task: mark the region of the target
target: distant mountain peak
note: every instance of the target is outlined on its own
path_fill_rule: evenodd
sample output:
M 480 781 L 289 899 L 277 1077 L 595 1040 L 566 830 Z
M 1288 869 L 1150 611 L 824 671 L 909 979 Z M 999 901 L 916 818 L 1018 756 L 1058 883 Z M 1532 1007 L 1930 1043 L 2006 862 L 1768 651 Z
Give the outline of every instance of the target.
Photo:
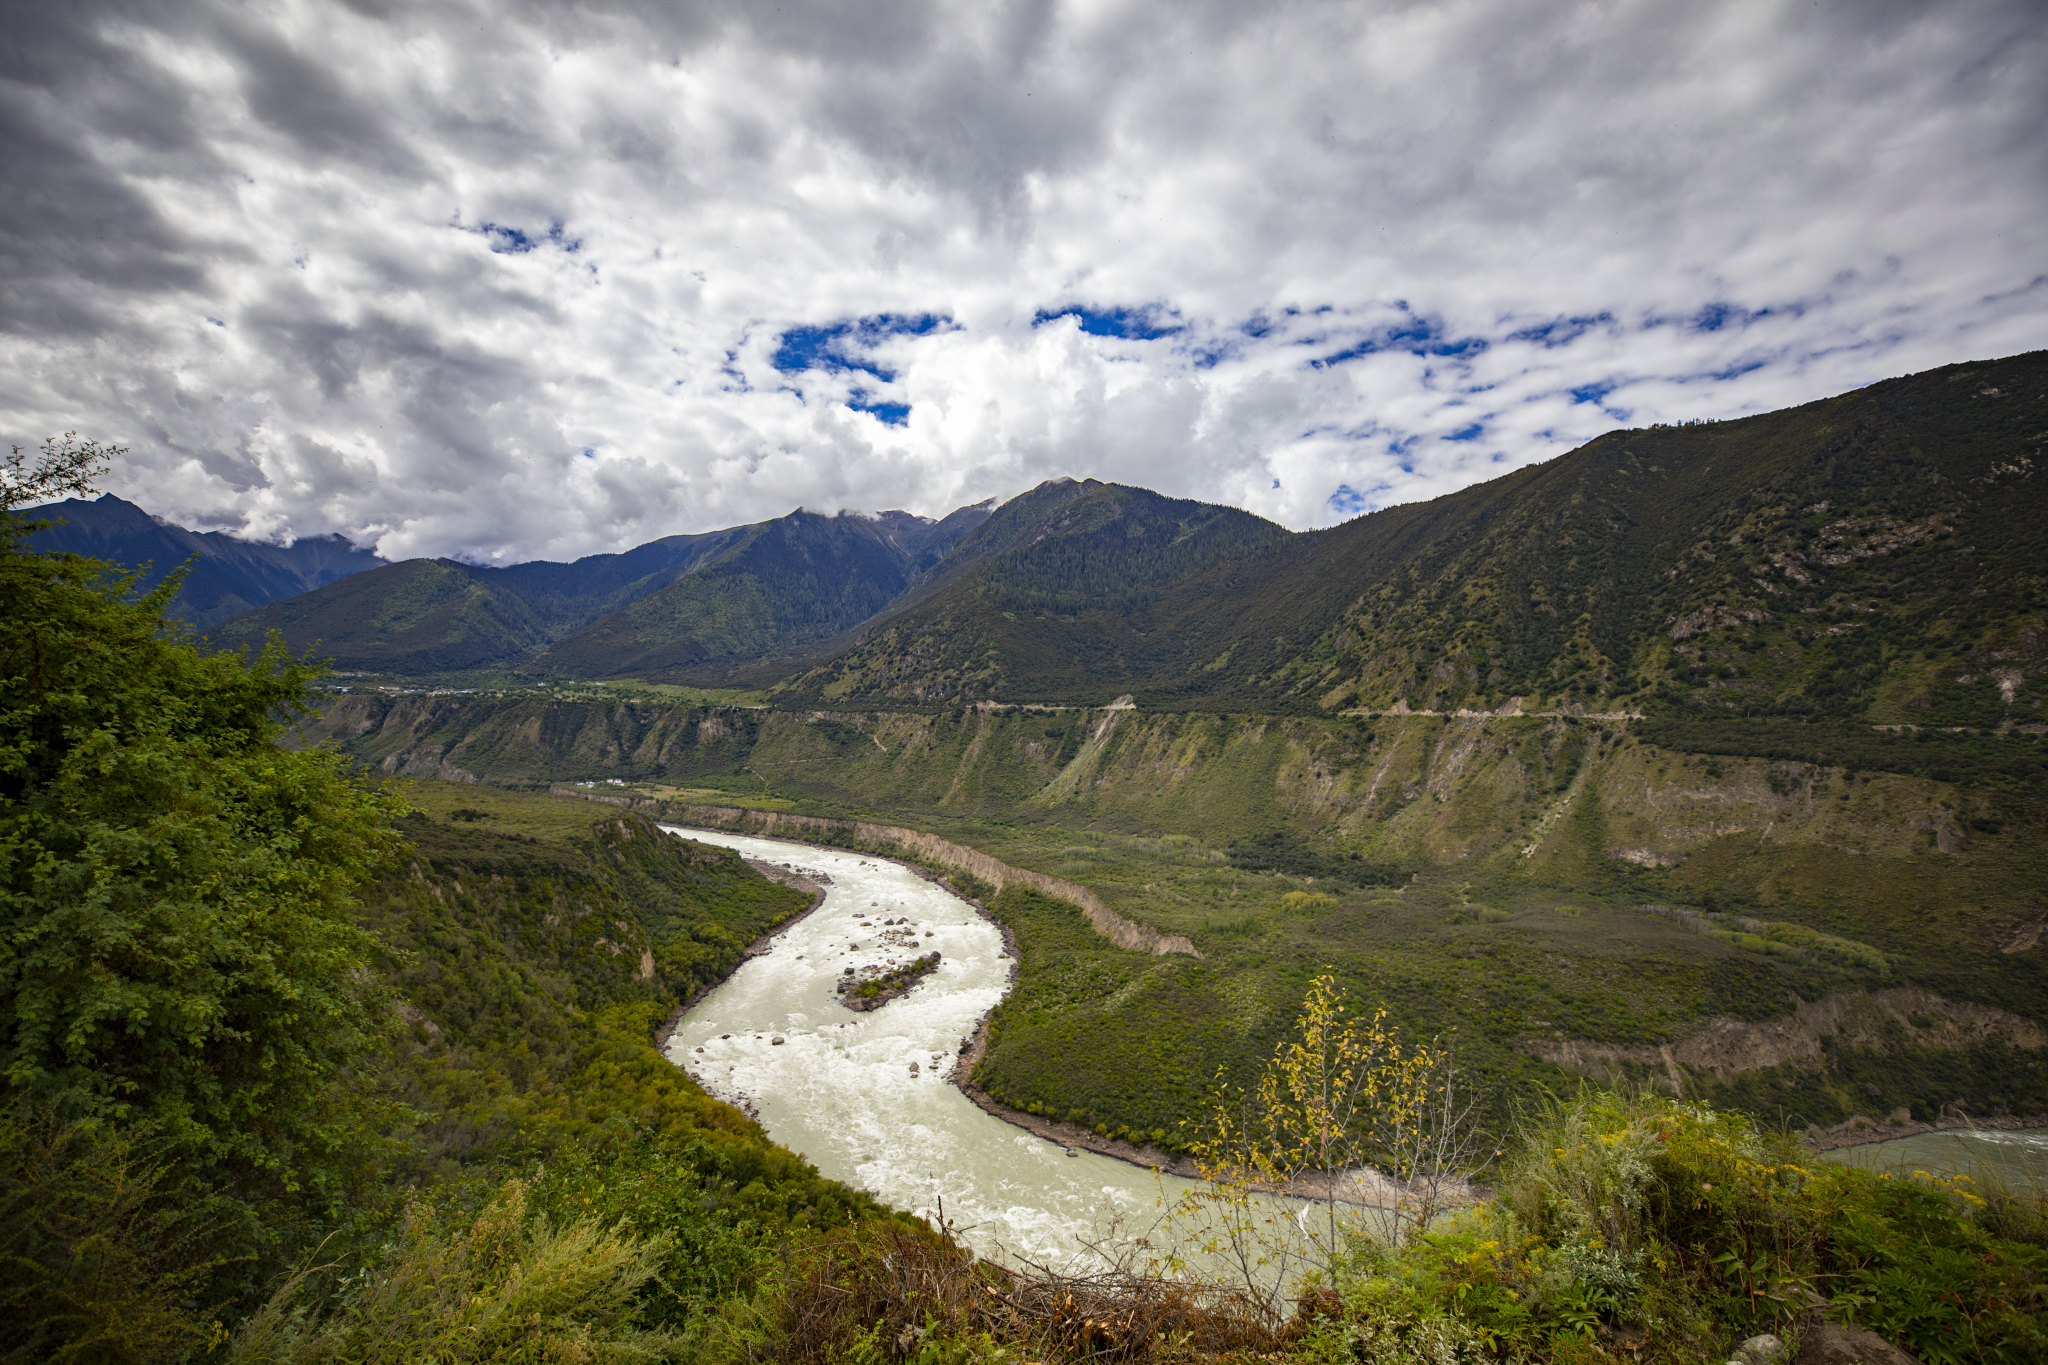
M 859 624 L 883 608 L 989 514 L 983 506 L 957 510 L 941 521 L 899 510 L 798 508 L 782 518 L 695 535 L 669 536 L 618 554 L 589 556 L 569 564 L 542 561 L 499 567 L 447 559 L 410 561 L 252 613 L 223 626 L 222 636 L 253 641 L 274 626 L 299 650 L 316 645 L 346 667 L 380 668 L 403 673 L 508 665 L 585 677 L 666 676 L 687 668 L 721 668 L 781 656 Z
M 93 500 L 69 499 L 23 510 L 31 520 L 49 519 L 54 522 L 28 537 L 33 549 L 75 554 L 138 570 L 137 590 L 147 592 L 189 561 L 192 565 L 165 615 L 205 628 L 255 608 L 313 590 L 386 563 L 372 551 L 358 548 L 340 536 L 304 537 L 282 544 L 245 539 L 225 531 L 195 532 L 110 493 Z

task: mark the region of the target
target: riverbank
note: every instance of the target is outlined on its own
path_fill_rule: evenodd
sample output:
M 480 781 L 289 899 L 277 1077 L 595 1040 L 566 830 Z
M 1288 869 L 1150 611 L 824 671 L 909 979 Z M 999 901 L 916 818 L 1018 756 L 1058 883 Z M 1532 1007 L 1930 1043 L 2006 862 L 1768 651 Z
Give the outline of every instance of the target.
M 1108 907 L 1093 890 L 1072 880 L 1014 866 L 978 850 L 921 830 L 866 821 L 614 795 L 556 783 L 549 793 L 638 810 L 660 824 L 675 824 L 793 844 L 866 854 L 872 847 L 887 846 L 898 850 L 889 860 L 904 865 L 906 856 L 939 868 L 955 870 L 1001 889 L 1014 883 L 1077 906 L 1098 934 L 1120 947 L 1153 955 L 1182 954 L 1200 958 L 1204 956 L 1187 937 L 1138 923 Z M 852 846 L 815 843 L 802 837 L 803 833 L 843 834 L 853 840 Z
M 1087 1127 L 1012 1108 L 996 1100 L 973 1082 L 974 1070 L 986 1053 L 991 1010 L 981 1014 L 970 1033 L 961 1038 L 946 1080 L 976 1108 L 1007 1126 L 1063 1149 L 1070 1157 L 1086 1151 L 1138 1169 L 1190 1180 L 1202 1179 L 1195 1160 L 1186 1154 L 1106 1136 Z M 967 907 L 1000 936 L 1005 971 L 1002 994 L 1014 989 L 1022 959 L 1016 935 L 980 898 L 954 880 L 953 874 L 917 861 L 777 835 L 774 842 L 892 866 L 938 888 Z M 1295 1181 L 1286 1188 L 1262 1192 L 1306 1200 L 1334 1199 L 1351 1206 L 1394 1209 L 1407 1191 L 1401 1183 L 1370 1167 Z M 790 886 L 801 873 L 790 865 L 749 858 L 758 871 Z M 803 916 L 799 916 L 756 942 L 742 958 L 743 962 L 761 954 Z M 737 831 L 688 827 L 664 822 L 661 827 L 686 838 L 695 833 L 733 834 Z M 1452 1202 L 1467 1203 L 1480 1196 L 1481 1188 L 1461 1181 Z M 660 1039 L 665 1048 L 673 1020 Z M 821 903 L 818 896 L 804 915 Z
M 725 981 L 746 962 L 768 952 L 776 939 L 811 916 L 823 904 L 830 877 L 824 873 L 815 873 L 823 882 L 789 865 L 754 859 L 742 859 L 748 866 L 768 880 L 808 895 L 809 900 L 803 909 L 756 938 L 743 952 L 728 972 L 701 985 L 675 1007 L 653 1036 L 657 1050 L 664 1051 L 675 1028 L 686 1012 Z
M 1981 1131 L 2020 1131 L 2048 1128 L 2048 1115 L 1979 1117 L 1962 1115 L 1945 1115 L 1930 1123 L 1912 1119 L 1908 1110 L 1900 1109 L 1881 1121 L 1858 1114 L 1828 1129 L 1810 1125 L 1801 1136 L 1809 1150 L 1817 1154 L 1929 1134 Z

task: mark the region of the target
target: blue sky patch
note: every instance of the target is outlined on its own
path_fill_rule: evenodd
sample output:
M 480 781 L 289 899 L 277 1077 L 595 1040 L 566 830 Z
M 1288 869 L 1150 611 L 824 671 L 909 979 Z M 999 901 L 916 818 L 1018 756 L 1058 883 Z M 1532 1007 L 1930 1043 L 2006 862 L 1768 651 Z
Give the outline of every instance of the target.
M 1474 422 L 1464 427 L 1439 438 L 1444 441 L 1455 442 L 1468 442 L 1476 439 L 1484 432 L 1483 424 L 1479 422 Z
M 1508 340 L 1536 343 L 1548 349 L 1569 345 L 1597 326 L 1612 324 L 1614 318 L 1611 312 L 1604 311 L 1598 314 L 1554 319 L 1548 322 L 1523 328 L 1508 335 Z
M 1040 309 L 1033 317 L 1033 327 L 1068 316 L 1078 319 L 1081 331 L 1090 335 L 1136 340 L 1154 340 L 1183 330 L 1179 322 L 1167 320 L 1175 316 L 1161 305 L 1148 305 L 1137 308 L 1096 309 L 1076 305 L 1057 309 Z
M 1609 404 L 1607 396 L 1620 387 L 1623 381 L 1616 378 L 1609 378 L 1570 389 L 1570 394 L 1575 404 L 1591 404 L 1616 420 L 1625 421 L 1632 415 L 1632 409 Z
M 1351 346 L 1310 361 L 1310 368 L 1324 369 L 1372 354 L 1389 351 L 1405 352 L 1420 357 L 1430 356 L 1455 358 L 1476 355 L 1488 349 L 1491 343 L 1481 336 L 1452 337 L 1447 335 L 1441 323 L 1409 312 L 1402 306 L 1404 315 L 1400 320 L 1373 330 Z
M 1762 368 L 1767 362 L 1762 359 L 1753 358 L 1733 362 L 1722 369 L 1711 373 L 1714 380 L 1727 381 Z
M 573 239 L 566 237 L 563 223 L 553 221 L 543 233 L 535 234 L 514 226 L 485 221 L 473 230 L 485 237 L 491 251 L 495 254 L 525 254 L 545 245 L 555 246 L 571 254 L 579 250 L 582 244 L 580 238 Z
M 1326 505 L 1339 515 L 1348 518 L 1378 510 L 1377 505 L 1368 500 L 1367 496 L 1346 483 L 1340 485 L 1326 500 Z
M 910 315 L 880 314 L 823 325 L 794 327 L 782 332 L 771 362 L 782 373 L 797 373 L 808 370 L 844 373 L 865 373 L 885 383 L 894 381 L 895 373 L 862 354 L 889 337 L 901 335 L 927 335 L 948 325 L 951 319 L 931 314 Z
M 910 409 L 909 405 L 890 402 L 875 402 L 858 397 L 849 401 L 847 406 L 854 411 L 872 414 L 886 425 L 902 427 L 907 425 Z

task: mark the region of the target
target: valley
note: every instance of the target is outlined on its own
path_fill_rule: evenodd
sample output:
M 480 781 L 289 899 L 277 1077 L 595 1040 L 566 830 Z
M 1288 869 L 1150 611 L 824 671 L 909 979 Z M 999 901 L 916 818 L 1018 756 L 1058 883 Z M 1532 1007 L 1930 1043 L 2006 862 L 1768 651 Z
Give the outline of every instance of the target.
M 47 686 L 42 624 L 10 637 L 24 754 L 62 733 L 76 784 L 104 806 L 89 764 L 125 725 L 174 751 L 238 687 L 243 714 L 176 770 L 247 766 L 252 798 L 138 778 L 132 790 L 167 831 L 191 802 L 265 813 L 268 773 L 293 772 L 348 814 L 357 900 L 321 901 L 340 1000 L 365 1018 L 361 1058 L 291 1072 L 353 1116 L 314 1167 L 367 1210 L 343 1217 L 239 1169 L 253 1228 L 328 1229 L 390 1285 L 495 1227 L 525 1227 L 532 1274 L 601 1215 L 661 1277 L 619 1271 L 617 1328 L 673 1330 L 664 1350 L 736 1362 L 794 1331 L 815 1284 L 861 1281 L 903 1333 L 942 1309 L 982 1359 L 1025 1340 L 1084 1358 L 1061 1307 L 1035 1325 L 991 1305 L 1086 1290 L 1039 1270 L 1016 1280 L 965 1253 L 974 1231 L 912 1220 L 954 1140 L 1029 1144 L 1047 1179 L 1026 1192 L 990 1157 L 960 1200 L 1012 1245 L 1064 1255 L 1140 1167 L 1104 1174 L 1043 1140 L 1188 1171 L 1307 1030 L 1317 998 L 1386 1024 L 1412 1071 L 1449 1048 L 1479 1147 L 1447 1168 L 1499 1182 L 1495 1199 L 1333 1274 L 1351 1286 L 1401 1284 L 1439 1320 L 1572 1360 L 1583 1328 L 1682 1310 L 1659 1359 L 1796 1311 L 1727 1296 L 1717 1258 L 1763 1208 L 1788 1240 L 1768 1266 L 1817 1265 L 1863 1304 L 1883 1285 L 1963 1284 L 1999 1341 L 2039 1340 L 2035 1312 L 2008 1309 L 2048 1272 L 2038 1189 L 1971 1206 L 1961 1189 L 1811 1169 L 1813 1152 L 1890 1134 L 2027 1128 L 2048 1110 L 2048 523 L 2048 354 L 1936 370 L 1744 420 L 1611 433 L 1561 458 L 1437 499 L 1298 534 L 1237 510 L 1071 478 L 945 517 L 807 512 L 555 565 L 254 555 L 248 593 L 329 578 L 194 632 L 60 544 L 0 561 L 84 621 L 116 616 L 130 655 L 163 659 L 165 696 L 98 720 L 118 693 L 93 627 L 57 657 L 91 685 Z M 928 880 L 889 868 L 951 947 L 881 927 L 860 1013 L 841 1005 L 807 949 L 853 951 L 805 916 L 817 888 L 714 848 L 767 841 L 860 869 L 900 861 L 984 908 L 1013 956 Z M 1626 1232 L 1680 1269 L 1609 1282 L 1584 1193 L 1640 1172 L 1701 1225 Z M 283 1321 L 280 1255 L 224 1234 L 213 1278 L 251 1343 Z M 1276 1349 L 1304 1339 L 1275 1275 L 1260 1300 L 1186 1299 L 1189 1327 Z M 905 1127 L 939 1083 L 922 1069 L 987 1009 L 956 1096 Z M 1901 1340 L 1940 1343 L 1943 1319 L 1907 1305 L 1886 1320 Z M 828 1360 L 858 1359 L 868 1318 L 835 1310 Z M 1236 1176 L 1176 1187 L 1184 1211 L 1255 1189 Z M 63 1178 L 86 1190 L 129 1149 L 91 1148 Z M 1103 1299 L 1123 1313 L 1172 1288 L 1148 1271 Z M 56 1161 L 16 1134 L 17 1185 Z M 21 806 L 16 822 L 60 843 L 71 824 Z M 900 1268 L 923 1256 L 932 1273 L 955 1287 L 905 1290 Z M 305 836 L 294 832 L 235 855 L 256 866 Z M 723 1095 L 818 1150 L 815 1165 Z M 1370 1304 L 1343 1308 L 1353 1324 L 1408 1322 Z M 741 965 L 781 937 L 780 976 Z M 1939 1230 L 1915 1261 L 1893 1229 Z M 56 506 L 125 525 L 103 502 Z M 835 1110 L 817 1086 L 863 1092 Z
M 1132 1140 L 1171 1142 L 1218 1073 L 1244 1077 L 1287 1027 L 1308 978 L 1327 967 L 1421 1036 L 1456 1037 L 1504 1124 L 1521 1096 L 1590 1079 L 1646 1085 L 1745 1109 L 1776 1129 L 1829 1128 L 1859 1115 L 2048 1114 L 2048 949 L 2048 743 L 2048 508 L 2031 453 L 2048 434 L 2048 357 L 2038 354 L 1914 375 L 1800 408 L 1739 421 L 1614 433 L 1549 464 L 1325 531 L 1294 535 L 1244 514 L 1090 481 L 1056 480 L 978 516 L 885 610 L 805 655 L 748 663 L 737 644 L 715 671 L 677 662 L 577 680 L 511 672 L 338 680 L 300 736 L 389 776 L 576 793 L 666 818 L 912 856 L 985 886 L 1025 955 L 1019 987 L 999 1012 L 980 1080 L 1002 1103 Z
M 1026 966 L 982 1073 L 987 1088 L 1018 1109 L 1079 1118 L 1110 1133 L 1172 1135 L 1219 1066 L 1241 1073 L 1272 1049 L 1308 977 L 1327 964 L 1422 1033 L 1456 1033 L 1507 1113 L 1513 1095 L 1580 1075 L 1653 1084 L 1743 1107 L 1793 1130 L 1906 1107 L 1927 1119 L 1958 1103 L 1973 1113 L 2048 1112 L 2039 1022 L 2048 1018 L 2036 950 L 2048 873 L 2036 851 L 2048 812 L 2038 783 L 1993 772 L 1977 782 L 1665 749 L 1638 738 L 1639 722 L 1568 717 L 1256 717 L 983 707 L 948 716 L 339 697 L 307 732 L 384 771 L 573 791 L 666 818 L 908 856 L 1000 890 L 988 902 L 1020 934 Z M 1806 1032 L 1797 1046 L 1740 1046 L 1728 1038 L 1780 1029 L 1814 1004 L 1900 999 L 1917 990 L 1912 1007 L 1855 1006 L 1856 1026 Z M 2009 765 L 2040 764 L 2039 740 L 2020 733 L 1973 741 Z M 1138 927 L 1122 947 L 1089 922 L 1099 910 Z M 916 836 L 950 840 L 994 862 L 978 865 Z

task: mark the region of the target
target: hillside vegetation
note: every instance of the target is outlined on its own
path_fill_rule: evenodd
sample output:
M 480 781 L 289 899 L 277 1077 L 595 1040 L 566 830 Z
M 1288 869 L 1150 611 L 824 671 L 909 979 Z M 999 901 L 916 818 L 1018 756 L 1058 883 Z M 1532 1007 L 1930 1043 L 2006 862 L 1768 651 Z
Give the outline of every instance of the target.
M 276 629 L 296 651 L 311 651 L 342 669 L 414 676 L 490 668 L 543 675 L 668 677 L 704 664 L 720 675 L 735 663 L 778 657 L 866 620 L 933 564 L 987 509 L 974 506 L 937 522 L 899 512 L 826 516 L 800 510 L 773 521 L 701 534 L 666 537 L 620 554 L 590 556 L 567 564 L 538 561 L 499 568 L 441 559 L 406 560 L 239 616 L 211 632 L 222 642 L 247 644 Z
M 675 1353 L 708 1306 L 746 1296 L 787 1239 L 890 1219 L 867 1197 L 829 1182 L 660 1058 L 652 1033 L 683 996 L 732 969 L 747 943 L 807 903 L 723 851 L 681 843 L 635 818 L 573 802 L 462 789 L 458 805 L 362 787 L 330 753 L 285 750 L 273 742 L 317 675 L 273 644 L 252 658 L 202 649 L 161 616 L 172 587 L 136 598 L 131 582 L 91 559 L 27 551 L 12 506 L 37 490 L 81 491 L 114 450 L 65 441 L 0 480 L 0 1025 L 0 1353 L 22 1361 L 333 1358 L 338 1338 L 360 1359 L 487 1358 L 500 1347 L 556 1359 Z
M 1003 706 L 782 710 L 554 700 L 330 694 L 283 648 L 213 654 L 162 621 L 168 588 L 144 599 L 96 562 L 23 552 L 1 542 L 0 725 L 0 997 L 0 1353 L 17 1360 L 680 1360 L 715 1365 L 1153 1360 L 1714 1361 L 1767 1327 L 1813 1344 L 1859 1321 L 1933 1359 L 1975 1363 L 2040 1355 L 2048 1208 L 2038 1192 L 1810 1167 L 1781 1131 L 1861 1107 L 2039 1109 L 2044 1101 L 2039 740 L 2019 728 L 1932 737 L 1811 724 L 1712 749 L 1683 714 L 1646 725 L 1576 716 L 1342 716 Z M 1009 1104 L 1155 1145 L 1234 1111 L 1207 1084 L 1252 1075 L 1307 1037 L 1303 984 L 1389 1010 L 1408 1037 L 1449 1042 L 1493 1087 L 1491 1197 L 1394 1242 L 1333 1240 L 1317 1280 L 1283 1300 L 1275 1284 L 1173 1281 L 1133 1258 L 1081 1276 L 1000 1268 L 817 1173 L 659 1056 L 658 1023 L 806 902 L 724 851 L 660 834 L 650 815 L 773 832 L 800 811 L 811 836 L 858 844 L 882 808 L 1043 876 L 972 885 L 1017 935 L 1023 974 L 992 1020 L 977 1080 Z M 1266 533 L 1227 519 L 1187 528 L 1190 564 Z M 1158 932 L 1108 940 L 1071 900 L 1076 888 Z M 80 488 L 100 451 L 59 449 L 31 482 Z M 325 737 L 369 768 L 466 779 L 395 786 L 348 777 Z M 620 780 L 547 794 L 507 789 L 573 771 Z M 1628 1082 L 1629 1095 L 1571 1089 L 1570 1071 Z M 1537 1081 L 1566 1098 L 1512 1112 Z
M 900 512 L 829 517 L 801 511 L 748 530 L 725 551 L 661 589 L 555 644 L 533 663 L 539 671 L 574 677 L 718 682 L 732 665 L 784 656 L 831 637 L 874 616 L 934 564 L 987 510 L 967 507 L 936 523 Z
M 1798 408 L 1733 421 L 1612 432 L 1560 458 L 1428 502 L 1386 509 L 1323 532 L 1263 534 L 1136 488 L 1054 484 L 1005 507 L 982 533 L 1015 519 L 1014 548 L 986 557 L 925 602 L 878 625 L 849 653 L 784 685 L 791 704 L 953 704 L 982 700 L 1102 704 L 1126 692 L 1150 708 L 1262 711 L 1626 708 L 1732 716 L 1780 715 L 1939 725 L 2040 722 L 2048 664 L 2048 482 L 2038 475 L 2048 437 L 2048 352 L 1903 377 Z
M 618 775 L 628 788 L 598 788 L 688 823 L 725 823 L 773 834 L 778 811 L 886 819 L 939 833 L 1018 866 L 1083 884 L 1115 911 L 1200 950 L 1201 959 L 1127 952 L 1096 936 L 1074 907 L 1009 891 L 992 904 L 1021 934 L 1025 966 L 985 1065 L 984 1083 L 1010 1103 L 1127 1134 L 1173 1133 L 1217 1065 L 1239 1070 L 1269 1046 L 1308 977 L 1326 964 L 1425 1032 L 1456 1030 L 1502 1098 L 1570 1070 L 1710 1095 L 1796 1128 L 1906 1108 L 1924 1120 L 1959 1102 L 1975 1113 L 2048 1111 L 2042 930 L 2048 923 L 2048 869 L 2034 852 L 2048 820 L 2043 745 L 2034 735 L 1919 737 L 1867 730 L 1869 767 L 1671 750 L 1643 723 L 1559 717 L 1258 717 L 1111 709 L 808 713 L 352 695 L 331 705 L 314 733 L 335 735 L 364 762 L 396 771 L 456 771 L 501 782 Z

